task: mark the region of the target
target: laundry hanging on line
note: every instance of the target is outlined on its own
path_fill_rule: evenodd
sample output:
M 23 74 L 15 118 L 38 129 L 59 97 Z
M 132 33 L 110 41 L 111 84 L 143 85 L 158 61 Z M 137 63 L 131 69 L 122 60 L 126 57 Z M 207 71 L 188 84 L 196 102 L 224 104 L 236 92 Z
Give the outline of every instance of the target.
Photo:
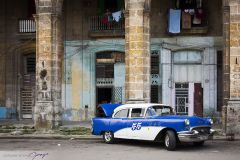
M 113 20 L 116 20 L 114 21 L 119 22 L 119 20 L 120 20 L 122 15 L 122 11 L 119 11 L 112 13 Z
M 168 32 L 173 33 L 180 33 L 180 26 L 181 14 L 181 10 L 178 10 L 170 9 L 169 14 L 169 19 L 168 23 L 169 21 L 168 28 Z

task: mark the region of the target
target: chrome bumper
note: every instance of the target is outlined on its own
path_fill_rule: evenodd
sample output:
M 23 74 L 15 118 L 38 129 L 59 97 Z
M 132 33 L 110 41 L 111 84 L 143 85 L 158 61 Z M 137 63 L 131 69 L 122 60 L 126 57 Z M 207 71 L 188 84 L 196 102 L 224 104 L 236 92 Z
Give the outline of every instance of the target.
M 210 134 L 199 134 L 199 132 L 195 130 L 189 131 L 178 132 L 178 137 L 180 142 L 196 142 L 205 141 L 211 139 L 212 139 L 213 135 L 215 131 L 216 130 L 210 129 Z

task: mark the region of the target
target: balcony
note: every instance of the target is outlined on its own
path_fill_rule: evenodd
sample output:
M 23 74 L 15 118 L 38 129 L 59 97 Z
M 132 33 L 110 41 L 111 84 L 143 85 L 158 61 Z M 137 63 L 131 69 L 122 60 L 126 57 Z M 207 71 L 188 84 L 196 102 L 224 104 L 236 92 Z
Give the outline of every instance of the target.
M 20 39 L 25 40 L 32 39 L 36 38 L 36 24 L 34 20 L 35 19 L 19 19 L 18 22 L 17 35 L 18 35 Z
M 36 31 L 36 25 L 34 20 L 32 19 L 20 19 L 18 25 L 19 23 L 18 32 L 21 33 L 35 33 Z
M 207 11 L 202 9 L 203 8 L 197 8 L 196 6 L 193 8 L 185 8 L 173 9 L 169 9 L 168 26 L 168 31 L 170 34 L 183 36 L 184 35 L 203 35 L 208 33 L 208 18 L 206 14 Z
M 103 87 L 109 86 L 113 86 L 114 84 L 114 79 L 112 78 L 97 78 L 97 82 L 96 83 L 98 87 L 101 86 L 105 86 Z
M 90 17 L 90 27 L 89 36 L 92 37 L 96 38 L 105 37 L 124 37 L 125 33 L 124 30 L 125 26 L 124 23 L 124 19 L 120 19 L 120 21 L 118 22 L 114 21 L 108 22 L 104 22 L 104 16 L 94 16 Z

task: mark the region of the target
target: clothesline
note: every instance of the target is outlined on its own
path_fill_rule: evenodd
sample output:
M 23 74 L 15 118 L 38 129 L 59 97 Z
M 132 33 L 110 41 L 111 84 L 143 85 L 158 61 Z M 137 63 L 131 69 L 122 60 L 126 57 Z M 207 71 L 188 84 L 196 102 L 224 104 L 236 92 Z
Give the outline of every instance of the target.
M 119 22 L 122 17 L 122 15 L 123 11 L 121 9 L 120 11 L 114 12 L 112 13 L 108 11 L 106 12 L 104 18 L 103 16 L 102 23 L 105 24 L 106 24 L 113 21 Z

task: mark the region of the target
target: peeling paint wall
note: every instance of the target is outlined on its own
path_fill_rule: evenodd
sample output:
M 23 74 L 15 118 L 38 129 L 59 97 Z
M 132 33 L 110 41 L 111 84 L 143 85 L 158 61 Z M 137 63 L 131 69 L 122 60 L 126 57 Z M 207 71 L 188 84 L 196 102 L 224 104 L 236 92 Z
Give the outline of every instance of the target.
M 95 115 L 96 99 L 96 79 L 95 75 L 96 70 L 95 67 L 96 53 L 106 51 L 115 51 L 124 52 L 124 39 L 112 39 L 110 40 L 82 41 L 69 41 L 65 42 L 66 50 L 65 55 L 64 76 L 62 98 L 63 96 L 63 106 L 64 110 L 63 119 L 73 121 L 88 120 Z M 171 63 L 171 50 L 175 50 L 180 48 L 183 49 L 189 49 L 189 45 L 193 49 L 199 49 L 199 46 L 203 51 L 203 60 L 201 70 L 202 72 L 200 81 L 204 90 L 204 110 L 205 114 L 213 110 L 216 111 L 216 94 L 217 96 L 216 89 L 216 51 L 221 49 L 221 37 L 191 37 L 189 38 L 184 37 L 180 38 L 160 38 L 152 39 L 151 50 L 159 50 L 161 54 L 160 72 L 163 77 L 160 77 L 162 85 L 162 95 L 163 103 L 172 104 L 174 97 L 172 97 L 173 92 L 169 87 L 169 79 L 171 72 L 171 68 L 169 64 Z M 114 70 L 115 87 L 125 87 L 125 63 L 115 63 Z M 121 97 L 125 98 L 125 93 L 123 92 Z
M 66 47 L 65 55 L 64 74 L 63 72 L 64 78 L 62 86 L 63 90 L 62 94 L 63 100 L 63 110 L 64 108 L 63 118 L 64 120 L 75 121 L 89 120 L 95 116 L 96 100 L 96 68 L 96 53 L 106 51 L 111 51 L 124 52 L 124 39 L 111 39 L 109 40 L 83 41 L 69 41 L 65 42 L 65 49 Z M 121 80 L 125 79 L 124 74 L 121 74 L 121 79 L 120 79 L 116 81 L 118 85 L 124 85 L 124 81 Z M 115 66 L 116 73 L 124 73 L 122 64 L 120 67 Z M 116 75 L 116 80 L 120 77 Z

